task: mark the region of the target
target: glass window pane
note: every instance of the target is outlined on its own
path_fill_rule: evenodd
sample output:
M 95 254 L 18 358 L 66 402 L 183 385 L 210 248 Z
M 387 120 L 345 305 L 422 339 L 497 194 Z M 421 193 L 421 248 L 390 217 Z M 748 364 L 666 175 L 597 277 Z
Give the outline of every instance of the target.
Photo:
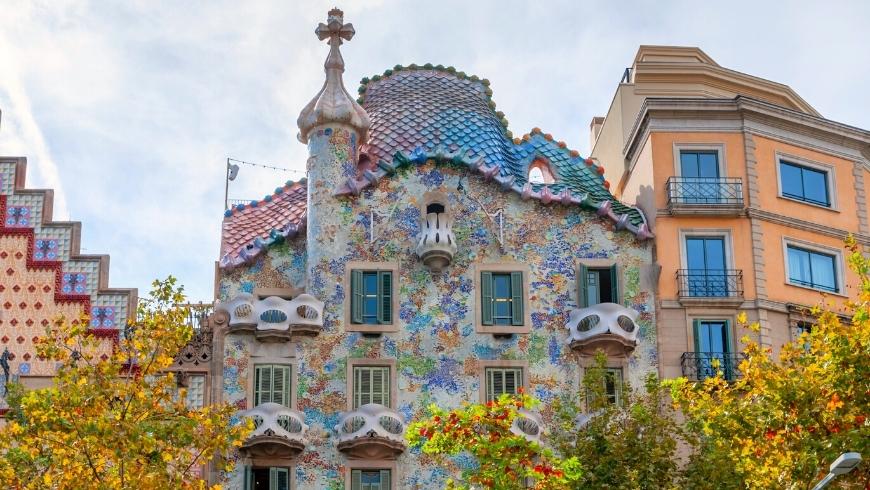
M 364 316 L 376 315 L 377 311 L 377 297 L 366 297 L 364 300 L 364 310 L 363 312 Z
M 782 193 L 790 197 L 796 197 L 800 198 L 804 197 L 802 177 L 800 168 L 784 162 L 780 164 L 780 173 L 782 189 Z
M 792 247 L 788 247 L 789 275 L 789 279 L 793 281 L 808 285 L 811 284 L 810 265 L 810 261 L 808 252 L 803 250 Z
M 811 261 L 812 281 L 814 286 L 834 291 L 837 290 L 835 266 L 833 257 L 825 254 L 813 253 L 811 256 Z
M 703 239 L 693 238 L 686 238 L 687 264 L 688 269 L 705 269 L 706 265 L 704 249 L 704 243 Z
M 709 270 L 714 270 L 719 271 L 725 269 L 724 240 L 720 238 L 704 238 L 706 254 L 706 268 Z
M 718 164 L 718 155 L 714 152 L 699 153 L 699 177 L 711 178 L 715 178 L 719 177 Z
M 826 205 L 829 203 L 827 184 L 827 177 L 826 173 L 805 168 L 803 171 L 803 183 L 804 195 L 807 200 Z
M 369 295 L 377 295 L 377 272 L 366 272 L 363 274 L 364 282 L 364 294 Z
M 682 177 L 699 177 L 698 160 L 698 154 L 693 152 L 681 152 L 680 156 L 681 166 L 681 173 Z
M 510 276 L 506 274 L 493 274 L 494 290 L 494 297 L 499 298 L 511 298 L 510 280 Z

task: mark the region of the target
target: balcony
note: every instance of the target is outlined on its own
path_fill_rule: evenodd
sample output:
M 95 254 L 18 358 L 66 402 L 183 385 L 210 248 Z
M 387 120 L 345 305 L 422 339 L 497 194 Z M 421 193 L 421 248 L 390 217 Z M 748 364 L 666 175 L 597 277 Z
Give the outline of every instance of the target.
M 405 425 L 400 414 L 391 409 L 379 404 L 366 404 L 355 410 L 343 413 L 334 429 L 338 434 L 338 449 L 352 459 L 395 459 L 406 450 L 404 435 Z
M 417 254 L 425 265 L 433 272 L 439 272 L 450 264 L 457 250 L 456 240 L 451 228 L 452 221 L 446 212 L 433 212 L 427 214 L 421 228 L 420 236 L 416 249 Z
M 732 381 L 742 376 L 739 370 L 739 365 L 746 357 L 744 353 L 701 352 L 684 352 L 681 357 L 681 366 L 683 376 L 689 379 L 699 381 L 716 376 L 718 372 L 722 372 L 722 376 L 725 380 Z
M 593 356 L 597 350 L 602 350 L 609 356 L 626 357 L 633 351 L 637 344 L 638 325 L 636 323 L 638 316 L 638 312 L 615 303 L 602 303 L 586 308 L 572 310 L 569 314 L 569 320 L 566 327 L 569 331 L 569 337 L 570 347 L 582 356 Z
M 539 414 L 522 409 L 520 409 L 517 416 L 513 421 L 510 431 L 514 434 L 523 437 L 529 441 L 543 446 L 542 437 L 544 432 L 542 419 Z
M 240 451 L 244 457 L 255 459 L 258 465 L 286 465 L 287 461 L 294 459 L 305 449 L 306 443 L 305 437 L 308 427 L 304 422 L 304 414 L 275 403 L 266 403 L 240 413 L 241 416 L 253 419 L 254 425 L 254 430 L 241 446 Z
M 666 183 L 668 211 L 673 215 L 738 215 L 743 211 L 744 205 L 742 182 L 740 178 L 675 177 L 670 177 Z
M 704 305 L 739 306 L 743 301 L 744 294 L 742 270 L 728 269 L 684 269 L 676 271 L 676 277 L 678 285 L 678 295 L 681 303 L 685 305 Z
M 323 303 L 310 295 L 303 293 L 289 300 L 274 296 L 258 299 L 248 293 L 241 293 L 230 301 L 216 304 L 215 311 L 228 315 L 228 328 L 230 332 L 253 332 L 257 339 L 264 342 L 287 341 L 294 335 L 316 335 L 322 330 L 322 319 Z

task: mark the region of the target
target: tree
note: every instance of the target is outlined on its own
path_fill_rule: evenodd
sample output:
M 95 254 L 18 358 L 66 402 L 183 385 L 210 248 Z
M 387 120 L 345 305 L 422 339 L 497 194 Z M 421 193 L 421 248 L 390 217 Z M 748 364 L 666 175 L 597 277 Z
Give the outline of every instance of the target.
M 798 340 L 783 347 L 778 361 L 772 358 L 770 350 L 761 346 L 747 335 L 743 339 L 746 357 L 739 367 L 742 377 L 730 383 L 719 376 L 695 383 L 682 378 L 668 382 L 674 401 L 686 416 L 688 427 L 698 434 L 701 445 L 689 463 L 690 487 L 699 489 L 740 488 L 764 489 L 775 488 L 792 489 L 809 488 L 827 473 L 829 464 L 845 451 L 859 451 L 865 458 L 861 465 L 849 475 L 838 478 L 833 485 L 843 488 L 870 488 L 870 420 L 870 265 L 853 239 L 848 239 L 849 265 L 860 277 L 858 301 L 847 304 L 852 320 L 844 324 L 834 312 L 816 308 L 817 322 L 809 333 L 803 333 Z M 754 324 L 747 328 L 757 332 L 760 325 Z M 745 314 L 738 323 L 746 324 Z
M 565 398 L 554 402 L 558 423 L 557 430 L 552 431 L 551 441 L 558 454 L 574 456 L 581 462 L 582 475 L 574 488 L 643 489 L 659 489 L 682 488 L 678 452 L 681 445 L 688 448 L 690 441 L 666 399 L 667 395 L 654 373 L 647 376 L 643 390 L 633 390 L 626 382 L 621 388 L 621 399 L 616 403 L 608 399 L 605 392 L 606 382 L 620 383 L 618 379 L 607 380 L 606 357 L 599 351 L 592 368 L 586 370 L 584 377 L 585 400 Z
M 429 418 L 409 424 L 406 436 L 412 447 L 421 448 L 424 453 L 433 457 L 437 463 L 446 466 L 449 458 L 466 452 L 475 458 L 477 467 L 463 469 L 461 481 L 448 480 L 446 489 L 462 489 L 481 488 L 505 490 L 518 489 L 554 490 L 572 488 L 571 483 L 579 477 L 579 464 L 576 458 L 560 459 L 549 450 L 511 431 L 514 421 L 520 414 L 519 410 L 532 408 L 538 403 L 527 395 L 521 393 L 517 396 L 503 395 L 497 400 L 482 404 L 464 404 L 459 408 L 448 412 L 434 405 L 429 407 Z
M 0 430 L 0 481 L 4 488 L 125 489 L 204 488 L 207 484 L 194 474 L 194 468 L 239 445 L 251 428 L 249 424 L 230 424 L 230 418 L 236 409 L 228 405 L 212 405 L 201 408 L 186 407 L 184 390 L 178 388 L 174 375 L 167 371 L 180 349 L 192 338 L 192 327 L 187 325 L 187 308 L 176 306 L 185 302 L 182 290 L 171 277 L 164 281 L 155 281 L 150 298 L 140 304 L 136 321 L 127 325 L 110 357 L 102 359 L 95 354 L 102 340 L 89 331 L 87 317 L 73 321 L 61 318 L 47 328 L 46 336 L 38 343 L 37 352 L 40 357 L 54 360 L 58 366 L 52 387 L 27 391 L 12 385 L 6 426 Z

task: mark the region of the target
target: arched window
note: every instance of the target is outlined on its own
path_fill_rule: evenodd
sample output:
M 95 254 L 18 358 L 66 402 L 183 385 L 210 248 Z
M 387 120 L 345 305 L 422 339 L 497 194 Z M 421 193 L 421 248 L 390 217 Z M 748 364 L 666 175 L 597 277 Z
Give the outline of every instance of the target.
M 533 184 L 550 184 L 555 183 L 556 180 L 547 160 L 543 158 L 537 158 L 529 165 L 527 181 Z

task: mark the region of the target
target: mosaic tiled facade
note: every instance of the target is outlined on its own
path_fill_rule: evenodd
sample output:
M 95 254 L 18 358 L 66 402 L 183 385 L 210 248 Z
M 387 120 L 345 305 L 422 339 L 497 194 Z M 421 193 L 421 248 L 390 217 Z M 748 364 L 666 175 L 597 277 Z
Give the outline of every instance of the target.
M 109 356 L 118 331 L 135 307 L 136 291 L 132 289 L 113 289 L 108 287 L 108 256 L 81 254 L 79 248 L 80 223 L 52 221 L 52 191 L 24 188 L 26 163 L 22 158 L 0 158 L 0 250 L 0 349 L 9 350 L 10 377 L 17 376 L 26 385 L 40 386 L 39 379 L 46 379 L 54 373 L 53 363 L 36 358 L 34 341 L 45 333 L 45 327 L 60 316 L 76 321 L 83 315 L 89 316 L 92 330 L 107 339 L 100 354 Z
M 343 64 L 337 45 L 353 36 L 353 28 L 334 10 L 316 32 L 331 45 L 325 87 L 299 117 L 300 139 L 309 145 L 308 180 L 284 185 L 266 199 L 227 211 L 224 221 L 218 285 L 216 363 L 223 371 L 214 375 L 216 398 L 236 405 L 242 415 L 259 417 L 258 430 L 239 454 L 236 472 L 212 475 L 230 488 L 244 489 L 256 467 L 285 468 L 294 489 L 350 488 L 353 468 L 390 470 L 390 488 L 438 488 L 448 476 L 471 462 L 459 457 L 447 471 L 401 444 L 402 424 L 422 416 L 431 402 L 447 407 L 482 399 L 482 371 L 488 366 L 522 366 L 531 394 L 543 401 L 539 411 L 545 427 L 553 420 L 553 399 L 580 399 L 583 368 L 589 361 L 576 334 L 569 334 L 573 311 L 578 309 L 578 267 L 582 264 L 612 264 L 619 272 L 619 305 L 613 305 L 614 318 L 630 318 L 630 333 L 609 360 L 635 386 L 657 363 L 654 301 L 648 291 L 652 254 L 644 215 L 612 198 L 597 166 L 540 131 L 513 140 L 491 102 L 488 82 L 441 67 L 398 67 L 363 83 L 361 106 L 349 98 L 340 81 Z M 523 271 L 526 312 L 522 328 L 489 331 L 480 321 L 482 270 Z M 389 323 L 365 330 L 349 319 L 350 269 L 366 267 L 393 271 L 393 317 Z M 351 415 L 349 371 L 362 363 L 389 367 L 394 398 L 389 407 L 365 405 Z M 255 410 L 255 366 L 291 365 L 292 396 L 284 402 L 284 422 L 269 425 L 269 417 L 280 417 L 273 402 Z M 420 242 L 427 226 L 427 205 L 435 202 L 444 207 L 439 214 L 451 233 L 451 245 L 436 269 L 423 261 Z M 294 309 L 267 310 L 270 296 L 301 298 L 302 291 L 318 301 L 306 317 L 320 326 L 297 331 Z M 356 438 L 342 430 L 351 417 L 377 421 L 367 436 Z M 528 181 L 528 168 L 545 162 L 557 180 L 542 184 Z M 605 328 L 593 341 L 620 335 Z M 274 324 L 279 320 L 291 323 L 286 334 Z M 376 439 L 382 444 L 374 450 L 363 446 Z

